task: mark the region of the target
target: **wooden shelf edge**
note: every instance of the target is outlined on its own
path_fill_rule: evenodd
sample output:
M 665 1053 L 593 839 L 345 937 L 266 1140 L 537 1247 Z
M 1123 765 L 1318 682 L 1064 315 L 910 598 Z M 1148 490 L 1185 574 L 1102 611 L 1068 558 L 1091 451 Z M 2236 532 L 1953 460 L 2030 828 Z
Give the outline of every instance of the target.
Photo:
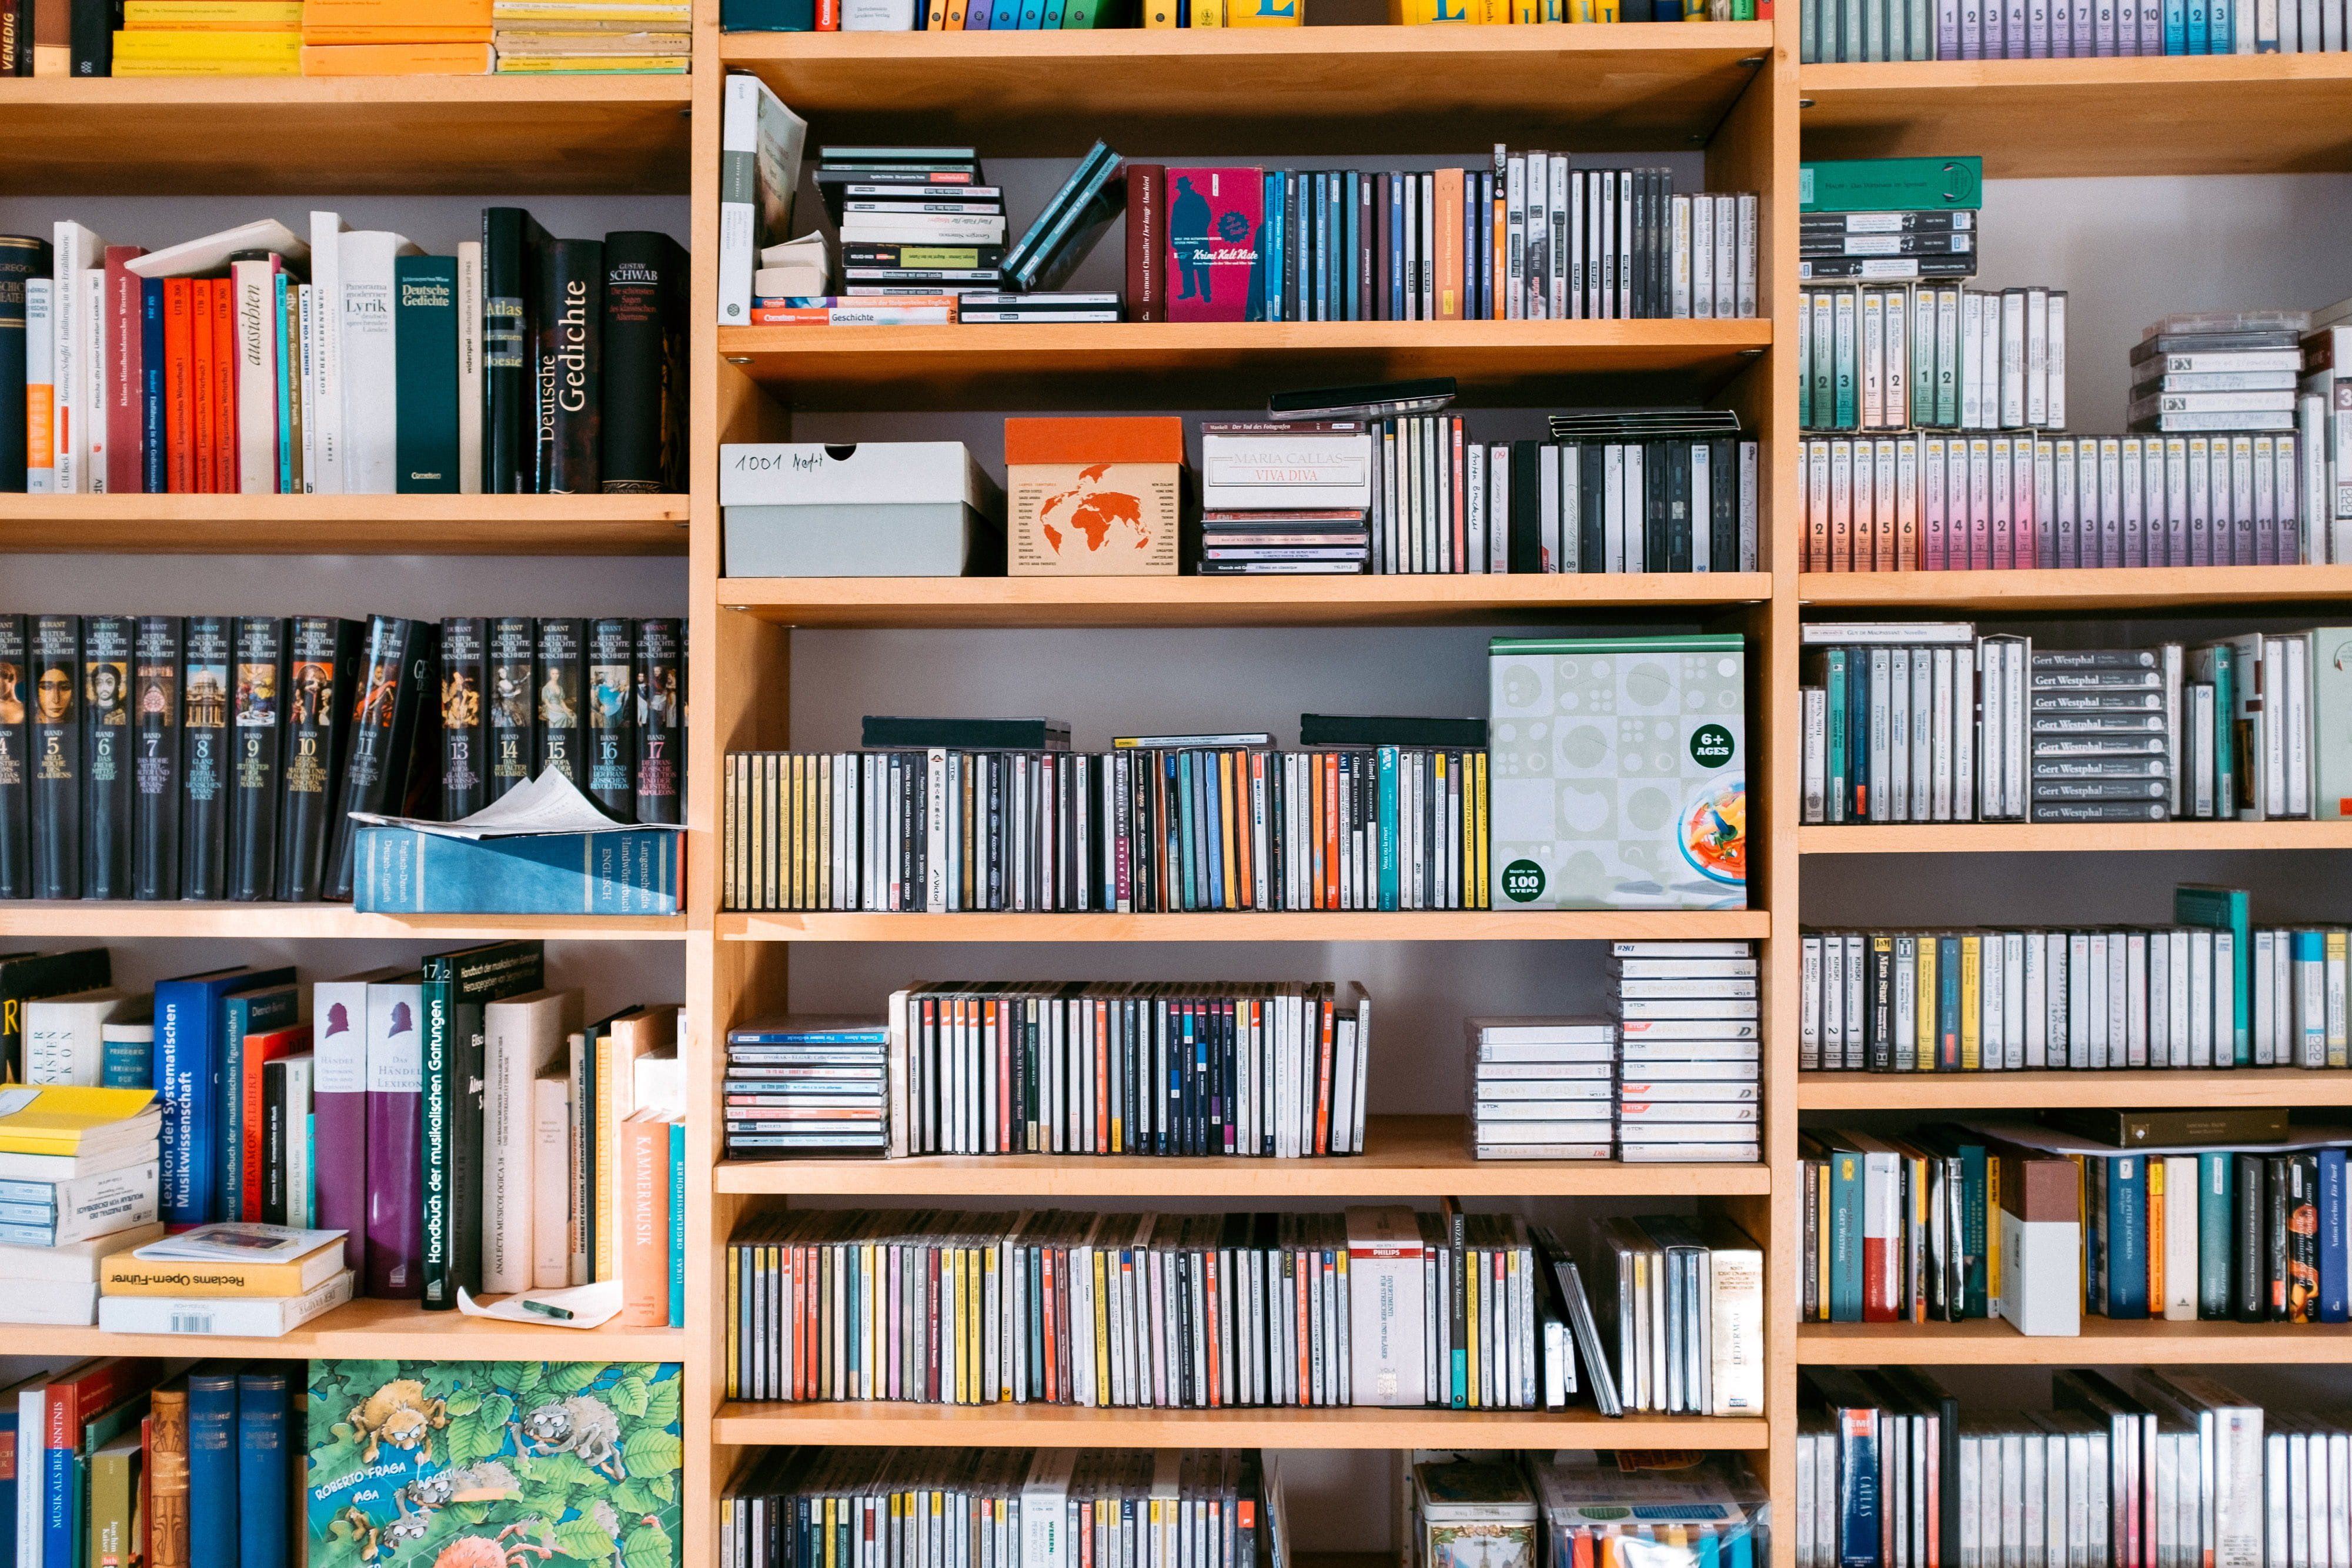
M 2352 850 L 2352 820 L 2340 821 L 2189 821 L 2130 824 L 1957 823 L 1808 825 L 1799 831 L 1799 852 L 1804 855 L 1867 854 L 2162 852 Z
M 40 107 L 71 110 L 178 104 L 289 108 L 306 105 L 438 105 L 475 107 L 674 103 L 683 110 L 692 102 L 694 78 L 688 74 L 555 74 L 545 75 L 404 76 L 333 78 L 264 77 L 39 78 L 9 83 L 7 107 Z
M 933 1447 L 1024 1446 L 1141 1448 L 1194 1446 L 1369 1449 L 1472 1447 L 1485 1448 L 1586 1447 L 1760 1450 L 1769 1446 L 1770 1427 L 1766 1419 L 1640 1416 L 1611 1419 L 1588 1407 L 1559 1412 L 1495 1412 L 1363 1407 L 1192 1410 L 1080 1408 L 1064 1406 L 918 1406 L 894 1403 L 755 1405 L 721 1403 L 711 1425 L 715 1441 L 727 1445 L 811 1443 Z
M 91 1327 L 0 1323 L 8 1354 L 50 1356 L 137 1355 L 181 1358 L 202 1356 L 299 1359 L 313 1357 L 410 1359 L 677 1361 L 688 1349 L 684 1331 L 673 1329 L 624 1329 L 615 1322 L 590 1331 L 478 1319 L 453 1312 L 425 1312 L 415 1302 L 361 1299 L 278 1337 L 263 1338 L 178 1334 L 123 1334 Z
M 714 927 L 720 940 L 819 942 L 1129 942 L 1632 940 L 1757 940 L 1770 936 L 1771 916 L 1759 911 L 1568 911 L 1210 913 L 1129 915 L 1075 914 L 721 914 Z
M 1806 606 L 1908 607 L 2021 612 L 2041 610 L 2186 608 L 2215 604 L 2289 603 L 2352 599 L 2352 565 L 2260 567 L 1874 572 L 1802 572 L 1798 579 L 1797 598 Z
M 2352 1071 L 2336 1069 L 2250 1068 L 2224 1070 L 2124 1070 L 2084 1071 L 2036 1071 L 1953 1073 L 1804 1072 L 1798 1079 L 1798 1104 L 1801 1111 L 1927 1111 L 2079 1107 L 2316 1106 L 2336 1103 L 2352 1106 Z
M 1770 317 L 1731 319 L 1648 319 L 1528 321 L 1120 322 L 1013 326 L 946 325 L 814 327 L 747 326 L 719 328 L 719 349 L 724 357 L 794 362 L 887 351 L 944 358 L 967 352 L 993 353 L 1014 349 L 1043 355 L 1117 352 L 1142 355 L 1264 355 L 1402 350 L 1554 351 L 1644 350 L 1718 352 L 1769 349 L 1774 334 Z
M 683 554 L 688 547 L 692 498 L 684 495 L 645 497 L 105 495 L 0 497 L 0 553 L 70 553 L 381 555 L 384 554 L 634 555 Z
M 266 940 L 387 938 L 446 939 L 530 937 L 565 941 L 683 941 L 688 930 L 688 915 L 593 918 L 498 915 L 413 916 L 360 914 L 348 905 L 215 903 L 145 903 L 102 901 L 0 902 L 0 936 L 48 937 L 217 937 Z
M 2213 55 L 2106 57 L 1807 63 L 1800 67 L 1799 89 L 1806 96 L 1869 90 L 1969 91 L 1989 87 L 2066 89 L 2091 86 L 2218 86 L 2301 81 L 2352 81 L 2352 57 L 2339 52 L 2305 54 Z
M 2001 1320 L 1972 1320 L 1957 1323 L 1800 1323 L 1796 1334 L 1797 1362 L 1806 1365 L 2023 1365 L 2352 1364 L 2352 1333 L 2342 1325 L 2114 1321 L 2085 1315 L 2079 1336 L 2026 1336 Z

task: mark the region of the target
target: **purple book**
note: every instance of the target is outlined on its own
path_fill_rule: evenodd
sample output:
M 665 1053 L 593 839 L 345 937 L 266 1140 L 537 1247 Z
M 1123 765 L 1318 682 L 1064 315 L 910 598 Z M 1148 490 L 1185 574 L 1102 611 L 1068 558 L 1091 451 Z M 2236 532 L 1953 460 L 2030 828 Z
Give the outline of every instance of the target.
M 394 966 L 315 985 L 313 999 L 314 1100 L 313 1120 L 315 1200 L 313 1226 L 345 1231 L 345 1265 L 365 1281 L 368 1180 L 367 1097 L 368 986 L 398 978 L 405 972 Z
M 421 971 L 410 970 L 366 987 L 365 1176 L 366 1294 L 383 1299 L 418 1299 L 423 1295 L 421 1188 L 422 1159 L 423 1016 Z

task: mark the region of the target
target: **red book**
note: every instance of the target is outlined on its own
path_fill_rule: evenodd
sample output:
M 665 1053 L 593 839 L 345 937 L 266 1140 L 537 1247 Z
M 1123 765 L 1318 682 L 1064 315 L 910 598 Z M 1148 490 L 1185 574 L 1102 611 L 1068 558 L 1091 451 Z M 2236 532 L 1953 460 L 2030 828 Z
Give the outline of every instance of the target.
M 200 494 L 217 493 L 219 486 L 216 470 L 218 446 L 215 434 L 215 413 L 214 361 L 215 336 L 213 327 L 215 289 L 226 286 L 209 278 L 191 281 L 191 288 L 192 458 L 193 492 Z
M 194 476 L 194 280 L 173 277 L 165 281 L 165 408 L 168 492 L 184 495 L 197 490 Z
M 144 404 L 142 279 L 126 270 L 130 262 L 145 254 L 143 246 L 108 246 L 104 252 L 104 310 L 108 363 L 104 370 L 108 435 L 106 487 L 110 494 L 138 494 L 144 489 Z
M 1126 165 L 1126 298 L 1130 321 L 1160 321 L 1167 319 L 1165 287 L 1168 246 L 1165 232 L 1165 165 L 1131 163 Z
M 237 493 L 240 486 L 237 455 L 236 297 L 232 279 L 214 280 L 213 296 L 213 371 L 215 480 L 217 493 Z
M 622 1325 L 643 1328 L 669 1326 L 670 1124 L 648 1113 L 622 1124 L 620 1273 L 623 1290 Z
M 1167 319 L 1181 321 L 1244 321 L 1259 297 L 1265 177 L 1258 167 L 1189 167 L 1166 170 L 1169 267 L 1167 285 Z
M 81 1450 L 84 1424 L 144 1389 L 152 1388 L 163 1375 L 163 1362 L 146 1358 L 109 1357 L 85 1362 L 47 1384 L 43 1450 L 74 1454 Z M 26 1446 L 26 1435 L 19 1433 L 20 1448 Z M 20 1458 L 19 1474 L 26 1472 Z
M 839 0 L 814 0 L 813 26 L 815 31 L 835 31 L 840 29 L 840 8 Z
M 310 1049 L 312 1030 L 308 1024 L 246 1036 L 243 1051 L 241 1155 L 244 1171 L 239 1218 L 249 1224 L 261 1222 L 266 1136 L 263 1099 L 263 1066 L 269 1061 Z

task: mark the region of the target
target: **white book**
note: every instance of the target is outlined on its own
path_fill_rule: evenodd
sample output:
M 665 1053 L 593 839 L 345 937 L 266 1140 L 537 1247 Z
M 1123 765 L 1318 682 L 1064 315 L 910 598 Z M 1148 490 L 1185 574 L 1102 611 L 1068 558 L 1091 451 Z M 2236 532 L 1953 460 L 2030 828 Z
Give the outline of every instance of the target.
M 317 314 L 317 289 L 310 284 L 295 285 L 299 348 L 297 361 L 297 390 L 300 403 L 301 450 L 299 455 L 302 494 L 317 493 L 316 365 Z
M 457 252 L 457 329 L 458 493 L 471 495 L 482 492 L 485 389 L 484 293 L 483 249 L 479 241 L 460 242 Z
M 28 1000 L 23 1004 L 23 1063 L 26 1083 L 95 1086 L 101 1082 L 103 1026 L 133 1007 L 131 999 L 119 990 L 103 989 Z
M 27 494 L 54 493 L 57 471 L 54 459 L 55 388 L 54 278 L 29 277 L 26 279 L 26 336 L 28 431 Z
M 272 494 L 278 491 L 279 473 L 278 401 L 279 379 L 276 263 L 267 259 L 236 261 L 231 264 L 236 352 L 236 410 L 238 491 L 245 494 Z M 394 398 L 386 397 L 379 417 L 389 416 Z
M 335 211 L 313 210 L 310 214 L 310 260 L 312 307 L 315 320 L 309 428 L 312 437 L 311 489 L 318 494 L 344 494 L 345 434 L 341 267 L 343 221 Z
M 313 246 L 320 236 L 320 218 L 333 219 L 334 214 L 312 213 L 312 240 L 309 245 L 296 233 L 273 218 L 258 220 L 148 253 L 131 261 L 125 270 L 141 278 L 195 277 L 220 271 L 238 253 L 257 250 L 279 255 L 299 267 L 314 260 Z M 339 232 L 339 221 L 326 232 Z
M 109 421 L 107 374 L 109 361 L 104 267 L 93 266 L 82 273 L 81 306 L 86 323 L 83 360 L 86 384 L 80 400 L 89 437 L 85 455 L 86 491 L 103 494 L 108 488 L 107 434 Z
M 89 1327 L 96 1322 L 100 1286 L 94 1281 L 10 1280 L 5 1296 L 0 1296 L 0 1324 Z M 26 1484 L 21 1471 L 19 1487 Z
M 538 1190 L 541 1079 L 562 1061 L 569 1034 L 581 1027 L 581 997 L 577 990 L 544 990 L 488 1002 L 484 1009 L 485 1061 L 483 1145 L 482 1287 L 487 1293 L 503 1293 L 531 1288 L 539 1282 L 538 1223 L 542 1198 Z M 563 1175 L 559 1166 L 557 1200 L 563 1202 Z
M 109 1333 L 254 1337 L 278 1337 L 352 1300 L 355 1278 L 347 1269 L 304 1295 L 280 1298 L 182 1298 L 131 1296 L 106 1296 L 100 1301 L 99 1326 Z
M 423 252 L 404 236 L 386 231 L 353 231 L 340 235 L 342 335 L 343 425 L 346 445 L 343 478 L 344 494 L 389 495 L 396 492 L 397 369 L 394 328 L 394 260 Z
M 28 1565 L 43 1562 L 44 1528 L 47 1514 L 47 1464 L 26 1463 L 18 1465 L 15 1552 L 14 1563 Z M 18 1433 L 46 1435 L 48 1375 L 40 1373 L 17 1386 Z M 36 1439 L 25 1438 L 28 1449 Z
M 840 31 L 908 32 L 915 28 L 915 0 L 845 0 L 840 12 Z
M 315 1152 L 313 1120 L 316 1061 L 313 1052 L 299 1052 L 281 1058 L 286 1123 L 285 1226 L 306 1230 L 314 1227 L 316 1206 Z
M 83 404 L 88 396 L 89 317 L 83 279 L 92 259 L 102 261 L 105 244 L 92 229 L 69 220 L 59 220 L 53 226 L 53 287 L 51 297 L 54 490 L 61 495 L 88 492 L 88 438 Z
M 752 277 L 764 236 L 788 235 L 793 198 L 799 185 L 807 127 L 755 76 L 736 73 L 726 78 L 721 120 L 719 320 L 721 325 L 748 325 L 752 298 Z

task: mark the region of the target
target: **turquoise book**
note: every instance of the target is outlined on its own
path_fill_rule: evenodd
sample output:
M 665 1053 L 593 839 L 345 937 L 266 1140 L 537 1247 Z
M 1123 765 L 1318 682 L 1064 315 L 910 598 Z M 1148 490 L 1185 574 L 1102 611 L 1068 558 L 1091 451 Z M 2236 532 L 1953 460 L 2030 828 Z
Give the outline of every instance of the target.
M 657 829 L 625 829 L 592 833 L 548 833 L 468 841 L 394 826 L 369 825 L 357 831 L 354 908 L 359 913 L 573 915 L 588 917 L 677 915 L 682 834 Z
M 2176 888 L 2174 918 L 2182 925 L 2211 928 L 2217 932 L 2215 963 L 2216 998 L 2215 1066 L 2252 1066 L 2250 1007 L 2252 944 L 2249 892 L 2205 884 L 2183 884 Z M 2232 1061 L 2221 1061 L 2220 1020 L 2226 1014 L 2231 1021 Z M 2224 966 L 2221 936 L 2228 936 L 2228 973 L 2231 990 L 2226 1009 L 2218 994 Z
M 310 1363 L 305 1519 L 308 1568 L 675 1568 L 681 1552 L 682 1379 L 676 1363 L 327 1360 Z
M 396 376 L 395 474 L 397 492 L 404 495 L 458 492 L 458 319 L 456 257 L 401 256 L 394 260 L 395 312 L 394 329 Z

